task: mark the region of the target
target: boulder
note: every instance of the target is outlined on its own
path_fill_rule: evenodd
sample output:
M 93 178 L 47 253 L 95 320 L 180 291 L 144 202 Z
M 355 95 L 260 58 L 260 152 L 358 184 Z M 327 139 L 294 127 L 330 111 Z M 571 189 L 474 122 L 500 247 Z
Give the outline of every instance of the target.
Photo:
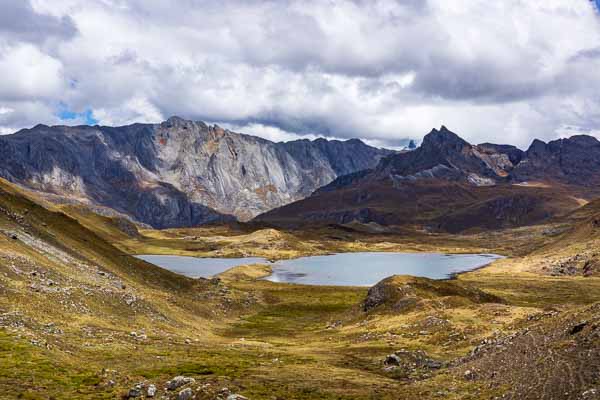
M 227 400 L 247 400 L 249 399 L 241 395 L 237 394 L 230 394 L 227 398 Z
M 387 372 L 398 368 L 405 370 L 415 370 L 419 369 L 424 370 L 431 370 L 443 368 L 443 363 L 433 359 L 428 356 L 427 353 L 421 350 L 412 351 L 404 350 L 400 350 L 387 356 L 384 361 L 385 369 Z
M 195 379 L 188 377 L 181 376 L 177 376 L 167 382 L 166 386 L 168 390 L 174 390 L 182 386 L 195 382 Z
M 401 360 L 400 357 L 395 354 L 389 354 L 384 361 L 384 364 L 390 366 L 388 365 L 393 365 L 397 366 L 400 365 Z
M 193 396 L 193 392 L 191 388 L 187 388 L 180 391 L 177 397 L 177 400 L 190 400 Z
M 127 398 L 137 398 L 142 396 L 142 392 L 143 386 L 142 384 L 137 384 L 132 388 L 130 389 L 127 395 Z
M 155 385 L 154 384 L 150 384 L 147 389 L 147 397 L 153 397 L 156 395 L 157 391 L 157 389 Z

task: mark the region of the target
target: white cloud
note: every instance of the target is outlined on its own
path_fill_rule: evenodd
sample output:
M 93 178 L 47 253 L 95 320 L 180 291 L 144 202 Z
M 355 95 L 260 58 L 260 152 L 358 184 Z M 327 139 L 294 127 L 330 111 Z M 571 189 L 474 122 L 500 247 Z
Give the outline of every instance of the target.
M 0 100 L 44 99 L 59 99 L 65 87 L 62 72 L 62 66 L 61 62 L 43 53 L 33 45 L 27 44 L 20 44 L 13 46 L 6 46 L 0 49 L 0 76 L 4 77 L 0 82 Z
M 224 128 L 228 129 L 234 132 L 243 133 L 260 137 L 276 142 L 284 142 L 302 139 L 307 139 L 312 140 L 325 136 L 312 134 L 301 135 L 292 132 L 288 132 L 277 127 L 264 125 L 259 123 L 252 123 L 244 125 L 238 125 L 225 122 L 216 123 Z M 333 138 L 329 137 L 329 139 L 336 139 L 338 138 Z
M 94 110 L 94 118 L 100 121 L 102 125 L 117 126 L 131 124 L 142 121 L 148 123 L 159 123 L 165 119 L 164 115 L 152 104 L 146 98 L 140 97 L 135 97 L 126 101 L 126 103 L 119 107 L 110 109 L 100 108 Z
M 471 141 L 509 142 L 526 147 L 534 136 L 549 140 L 569 132 L 598 132 L 600 128 L 600 97 L 595 89 L 600 85 L 600 19 L 591 2 L 568 0 L 508 0 L 496 3 L 485 0 L 444 0 L 304 1 L 181 0 L 176 7 L 168 0 L 30 0 L 31 7 L 0 1 L 0 15 L 24 15 L 40 27 L 34 34 L 15 24 L 0 32 L 0 74 L 15 78 L 0 81 L 0 106 L 15 111 L 0 115 L 1 132 L 35 124 L 61 122 L 55 112 L 61 102 L 77 113 L 90 109 L 101 124 L 125 124 L 133 122 L 156 122 L 171 115 L 223 123 L 237 130 L 276 140 L 323 136 L 344 138 L 359 137 L 372 143 L 399 146 L 406 137 L 419 138 L 442 123 Z

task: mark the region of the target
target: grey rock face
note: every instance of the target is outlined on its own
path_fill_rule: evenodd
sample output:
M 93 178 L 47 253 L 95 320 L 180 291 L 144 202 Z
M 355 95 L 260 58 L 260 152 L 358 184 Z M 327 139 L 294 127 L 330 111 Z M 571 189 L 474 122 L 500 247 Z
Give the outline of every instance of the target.
M 578 135 L 569 138 L 556 140 L 546 143 L 536 139 L 525 153 L 523 158 L 512 172 L 511 176 L 514 181 L 531 181 L 535 180 L 559 182 L 565 184 L 596 188 L 600 182 L 600 142 L 594 136 Z
M 136 220 L 159 228 L 195 225 L 234 219 L 248 220 L 260 213 L 306 197 L 319 187 L 327 184 L 339 176 L 375 166 L 381 158 L 392 152 L 371 147 L 359 141 L 300 140 L 286 143 L 276 143 L 256 137 L 227 131 L 219 127 L 173 117 L 160 124 L 136 124 L 120 127 L 81 126 L 73 127 L 39 125 L 12 135 L 0 136 L 0 176 L 33 189 L 96 206 L 109 207 Z

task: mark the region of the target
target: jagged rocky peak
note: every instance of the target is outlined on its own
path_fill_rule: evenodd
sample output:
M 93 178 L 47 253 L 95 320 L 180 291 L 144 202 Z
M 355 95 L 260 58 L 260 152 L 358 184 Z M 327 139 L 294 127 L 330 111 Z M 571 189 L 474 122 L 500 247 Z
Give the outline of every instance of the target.
M 196 121 L 188 120 L 178 116 L 172 116 L 159 124 L 158 129 L 165 130 L 174 131 L 183 131 L 187 130 L 198 131 L 205 131 L 210 127 L 202 121 Z
M 442 125 L 440 129 L 438 130 L 434 128 L 433 130 L 424 137 L 421 147 L 434 147 L 440 149 L 456 150 L 459 151 L 466 147 L 470 146 L 470 144 L 453 132 L 449 130 L 446 126 Z
M 547 144 L 543 141 L 538 139 L 534 139 L 529 147 L 527 151 L 528 156 L 529 155 L 537 153 L 545 153 L 547 150 Z
M 168 126 L 177 126 L 184 125 L 189 123 L 193 123 L 193 121 L 184 119 L 184 118 L 175 115 L 170 117 L 165 121 L 161 124 L 165 124 Z
M 441 173 L 446 178 L 451 177 L 456 180 L 457 173 L 462 174 L 481 170 L 482 162 L 473 151 L 473 147 L 467 142 L 444 126 L 439 129 L 434 129 L 424 137 L 421 146 L 413 151 L 393 155 L 385 159 L 378 168 L 382 175 L 390 174 L 399 178 L 417 179 L 421 177 L 440 177 Z M 455 171 L 448 175 L 449 170 Z

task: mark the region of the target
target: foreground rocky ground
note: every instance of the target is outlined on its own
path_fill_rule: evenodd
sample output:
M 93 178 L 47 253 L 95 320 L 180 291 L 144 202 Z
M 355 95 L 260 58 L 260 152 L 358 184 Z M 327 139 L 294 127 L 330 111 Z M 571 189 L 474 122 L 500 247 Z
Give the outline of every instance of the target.
M 140 231 L 124 221 L 99 216 L 74 208 L 46 210 L 11 185 L 0 184 L 0 398 L 55 399 L 91 398 L 240 399 L 376 399 L 420 398 L 469 399 L 491 398 L 530 399 L 591 399 L 599 397 L 600 373 L 600 279 L 595 268 L 596 229 L 594 204 L 567 218 L 541 226 L 499 232 L 458 236 L 431 235 L 425 232 L 386 231 L 375 225 L 335 227 L 297 233 L 242 227 L 214 227 L 190 230 Z M 373 288 L 323 287 L 277 284 L 259 279 L 269 272 L 266 266 L 243 266 L 212 280 L 190 280 L 137 260 L 126 253 L 161 253 L 211 255 L 257 255 L 269 258 L 364 250 L 496 252 L 510 257 L 448 282 L 397 276 L 384 281 Z

